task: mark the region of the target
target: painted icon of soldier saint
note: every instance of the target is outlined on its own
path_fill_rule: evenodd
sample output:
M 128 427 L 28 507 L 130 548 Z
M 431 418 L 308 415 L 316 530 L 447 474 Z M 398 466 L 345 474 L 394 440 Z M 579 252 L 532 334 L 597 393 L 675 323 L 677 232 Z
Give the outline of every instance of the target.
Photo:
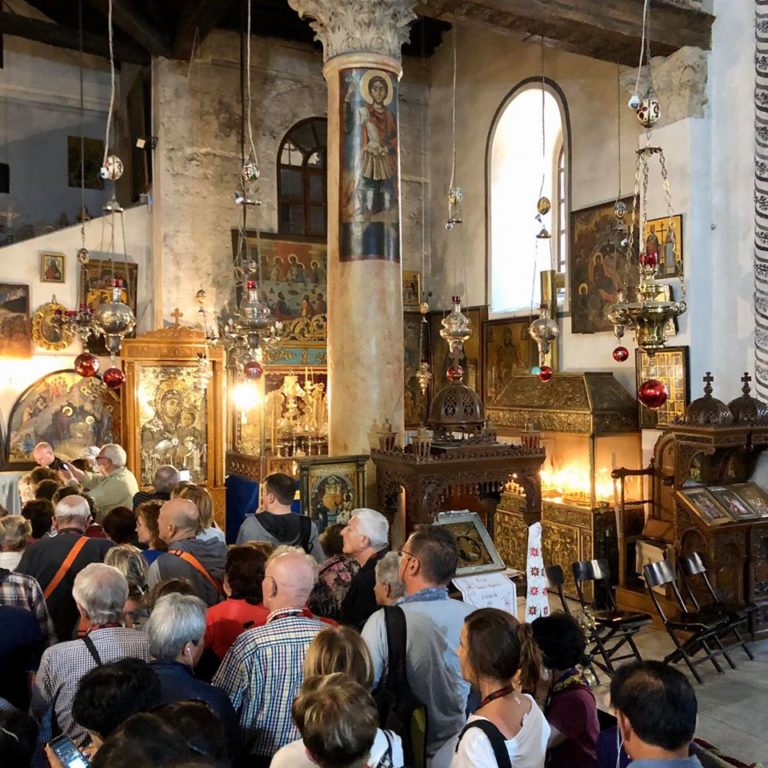
M 394 184 L 397 172 L 397 122 L 394 114 L 387 105 L 392 101 L 391 85 L 384 76 L 376 74 L 368 78 L 362 78 L 359 84 L 361 95 L 366 103 L 352 110 L 351 105 L 354 99 L 354 91 L 357 86 L 353 78 L 349 78 L 345 97 L 347 129 L 351 130 L 350 122 L 354 121 L 355 128 L 359 131 L 360 165 L 360 179 L 354 203 L 356 211 L 361 212 L 366 216 L 393 208 L 397 204 Z

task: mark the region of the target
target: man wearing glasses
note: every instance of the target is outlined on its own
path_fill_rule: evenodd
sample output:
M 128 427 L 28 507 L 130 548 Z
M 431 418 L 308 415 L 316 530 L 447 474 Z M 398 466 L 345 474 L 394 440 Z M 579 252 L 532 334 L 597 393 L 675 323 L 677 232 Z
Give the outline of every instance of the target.
M 443 526 L 430 525 L 418 528 L 400 550 L 400 577 L 405 586 L 405 596 L 399 603 L 405 616 L 407 629 L 406 660 L 407 679 L 413 691 L 426 706 L 428 711 L 427 754 L 430 759 L 440 747 L 459 732 L 465 723 L 465 710 L 469 687 L 462 677 L 456 651 L 465 617 L 475 609 L 471 605 L 449 598 L 448 585 L 455 574 L 458 562 L 458 548 L 454 535 Z M 362 633 L 373 658 L 375 685 L 381 679 L 388 660 L 387 634 L 383 610 L 379 610 L 368 619 Z
M 119 444 L 105 444 L 96 458 L 98 472 L 83 472 L 69 463 L 59 470 L 65 481 L 75 480 L 81 484 L 95 502 L 98 511 L 97 522 L 101 522 L 105 515 L 115 507 L 122 506 L 133 508 L 133 497 L 139 490 L 137 480 L 131 471 L 125 467 L 126 453 Z

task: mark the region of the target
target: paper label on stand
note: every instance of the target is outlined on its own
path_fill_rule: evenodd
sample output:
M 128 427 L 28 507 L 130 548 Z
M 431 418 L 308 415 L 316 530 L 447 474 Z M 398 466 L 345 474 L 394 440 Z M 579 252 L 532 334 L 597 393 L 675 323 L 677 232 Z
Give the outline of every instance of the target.
M 515 584 L 502 572 L 494 572 L 458 577 L 453 579 L 453 583 L 461 593 L 464 601 L 479 608 L 492 607 L 506 611 L 516 616 L 517 612 L 517 596 Z

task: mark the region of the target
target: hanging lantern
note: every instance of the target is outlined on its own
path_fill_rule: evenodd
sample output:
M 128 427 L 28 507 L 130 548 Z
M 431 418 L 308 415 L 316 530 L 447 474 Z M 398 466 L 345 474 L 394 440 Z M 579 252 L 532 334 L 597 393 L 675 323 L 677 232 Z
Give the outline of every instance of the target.
M 540 215 L 546 215 L 551 209 L 551 202 L 547 196 L 541 196 L 537 203 L 537 210 Z
M 78 250 L 77 257 L 78 261 L 82 266 L 86 266 L 90 262 L 90 257 L 88 249 L 83 247 Z
M 120 368 L 112 367 L 104 371 L 102 375 L 102 379 L 105 385 L 111 390 L 117 390 L 122 386 L 125 381 L 125 374 Z
M 650 128 L 657 124 L 661 117 L 661 108 L 659 103 L 651 91 L 648 96 L 642 100 L 640 104 L 636 109 L 636 116 L 641 125 L 646 128 Z
M 422 395 L 426 395 L 430 383 L 432 379 L 432 375 L 429 363 L 423 359 L 419 364 L 418 369 L 415 375 L 421 391 Z
M 463 367 L 457 364 L 453 364 L 447 369 L 446 374 L 449 381 L 454 382 L 461 382 L 464 375 L 464 371 Z
M 528 333 L 536 342 L 538 347 L 540 362 L 543 364 L 545 356 L 549 354 L 551 343 L 559 337 L 559 327 L 556 321 L 550 315 L 548 304 L 542 303 L 540 306 L 540 316 L 532 321 L 528 329 Z
M 118 350 L 120 341 L 124 336 L 132 331 L 135 325 L 135 317 L 130 307 L 122 301 L 123 280 L 115 279 L 112 283 L 112 297 L 111 301 L 101 304 L 94 314 L 93 321 L 98 331 L 106 336 L 109 341 L 112 336 L 110 351 L 114 353 L 114 343 L 116 339 Z
M 98 371 L 100 367 L 100 363 L 97 357 L 89 352 L 83 352 L 75 358 L 74 365 L 75 371 L 81 376 L 87 378 L 93 377 Z
M 642 404 L 649 408 L 654 409 L 659 408 L 664 405 L 668 398 L 668 391 L 666 385 L 661 381 L 657 379 L 648 379 L 642 383 L 638 391 L 638 398 Z

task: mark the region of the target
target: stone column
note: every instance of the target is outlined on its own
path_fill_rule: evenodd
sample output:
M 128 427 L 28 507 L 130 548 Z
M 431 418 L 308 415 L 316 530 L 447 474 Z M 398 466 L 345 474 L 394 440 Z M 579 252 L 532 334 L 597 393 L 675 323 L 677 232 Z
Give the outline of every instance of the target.
M 288 0 L 298 14 L 312 18 L 311 25 L 324 47 L 324 73 L 328 86 L 328 351 L 330 455 L 365 453 L 377 442 L 377 430 L 387 418 L 395 431 L 403 432 L 403 318 L 401 265 L 399 128 L 398 123 L 398 85 L 402 73 L 400 48 L 407 37 L 415 0 Z

